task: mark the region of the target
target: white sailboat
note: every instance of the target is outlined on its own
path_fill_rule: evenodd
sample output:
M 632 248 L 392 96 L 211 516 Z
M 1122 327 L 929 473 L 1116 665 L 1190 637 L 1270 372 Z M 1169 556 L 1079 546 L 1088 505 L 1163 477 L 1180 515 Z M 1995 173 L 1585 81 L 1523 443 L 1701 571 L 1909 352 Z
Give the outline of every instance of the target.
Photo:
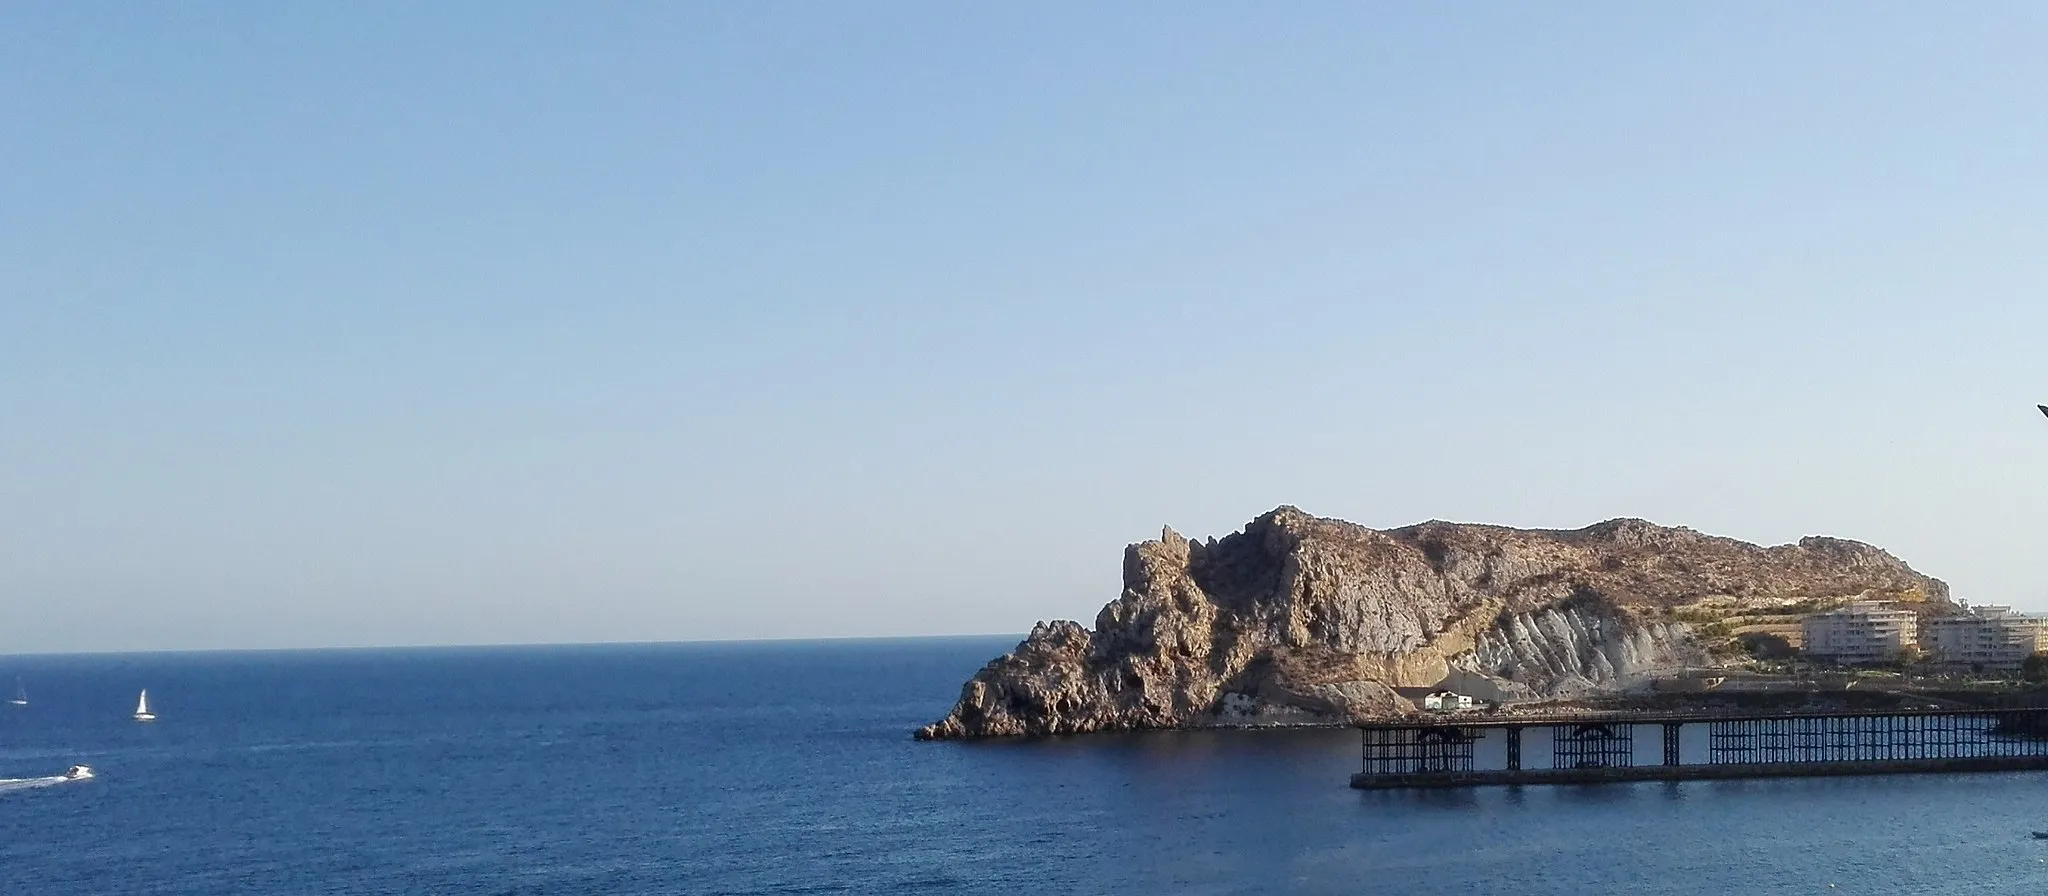
M 7 702 L 11 705 L 20 706 L 24 706 L 28 705 L 28 700 L 25 689 L 25 686 L 19 678 L 17 678 L 17 686 L 14 697 Z
M 140 694 L 137 707 L 133 717 L 137 721 L 153 721 L 157 718 L 149 709 L 147 701 L 147 690 L 143 689 Z

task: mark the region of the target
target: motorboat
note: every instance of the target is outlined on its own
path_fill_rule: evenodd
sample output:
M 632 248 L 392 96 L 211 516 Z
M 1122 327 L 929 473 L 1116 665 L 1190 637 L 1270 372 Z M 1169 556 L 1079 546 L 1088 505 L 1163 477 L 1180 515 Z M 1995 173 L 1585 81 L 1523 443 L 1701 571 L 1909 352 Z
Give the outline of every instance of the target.
M 90 767 L 83 765 L 73 765 L 61 776 L 67 780 L 80 780 L 94 777 L 94 772 Z
M 2044 840 L 2048 840 L 2048 831 L 2033 831 L 2032 835 L 2034 839 Z

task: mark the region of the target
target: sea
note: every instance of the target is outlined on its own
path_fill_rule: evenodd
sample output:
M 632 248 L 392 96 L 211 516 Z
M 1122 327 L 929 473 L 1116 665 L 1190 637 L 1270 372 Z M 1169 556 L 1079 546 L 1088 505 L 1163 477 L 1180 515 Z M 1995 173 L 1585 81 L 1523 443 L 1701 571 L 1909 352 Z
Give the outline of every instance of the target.
M 20 677 L 31 704 L 0 707 L 0 894 L 31 896 L 286 894 L 1330 894 L 2037 894 L 2048 884 L 2048 844 L 2029 835 L 2048 826 L 2048 773 L 1663 783 L 1363 793 L 1346 786 L 1361 760 L 1358 734 L 1343 730 L 1161 732 L 976 742 L 914 742 L 911 730 L 944 714 L 969 676 L 1016 637 L 900 640 L 0 657 L 0 696 Z M 128 718 L 143 687 L 160 719 L 144 724 Z M 98 777 L 69 783 L 49 780 L 75 763 L 94 767 Z

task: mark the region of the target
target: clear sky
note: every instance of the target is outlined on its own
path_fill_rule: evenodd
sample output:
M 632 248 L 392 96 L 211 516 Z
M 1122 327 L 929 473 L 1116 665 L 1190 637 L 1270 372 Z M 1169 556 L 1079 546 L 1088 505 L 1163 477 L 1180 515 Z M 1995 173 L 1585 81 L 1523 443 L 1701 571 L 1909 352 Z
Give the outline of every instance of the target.
M 1279 503 L 1380 527 L 1436 518 L 1562 528 L 1628 515 L 1772 544 L 1824 533 L 1883 545 L 1973 600 L 2048 610 L 2048 379 L 2047 7 L 2036 4 L 1533 4 L 247 3 L 19 4 L 0 6 L 0 651 L 756 638 L 1022 631 L 1044 617 L 1088 619 L 1118 592 L 1122 546 L 1173 527 L 1222 536 Z

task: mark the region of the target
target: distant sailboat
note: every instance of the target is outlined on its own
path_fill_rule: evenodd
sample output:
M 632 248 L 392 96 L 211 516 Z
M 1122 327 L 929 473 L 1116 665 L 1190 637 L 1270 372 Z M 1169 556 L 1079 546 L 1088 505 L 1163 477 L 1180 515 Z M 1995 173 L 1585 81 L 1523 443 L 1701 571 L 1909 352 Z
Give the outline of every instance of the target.
M 153 721 L 157 718 L 149 709 L 147 701 L 147 692 L 145 688 L 140 694 L 137 707 L 133 717 L 137 721 Z
M 19 678 L 17 678 L 17 686 L 14 697 L 9 700 L 9 704 L 17 706 L 24 706 L 28 705 L 28 700 L 25 689 L 25 686 Z

